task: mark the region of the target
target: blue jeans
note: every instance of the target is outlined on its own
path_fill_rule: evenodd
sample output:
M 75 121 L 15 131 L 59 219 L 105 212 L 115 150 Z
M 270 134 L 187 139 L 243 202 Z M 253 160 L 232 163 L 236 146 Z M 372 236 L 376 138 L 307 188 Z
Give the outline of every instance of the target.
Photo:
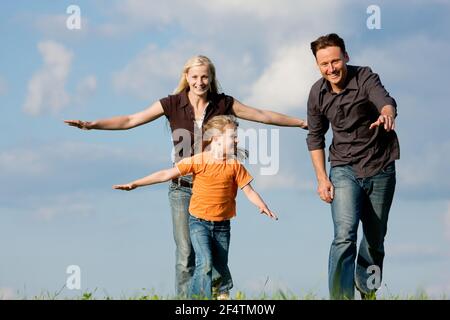
M 230 239 L 230 220 L 217 222 L 209 221 L 190 216 L 189 224 L 192 244 L 195 252 L 195 270 L 190 289 L 190 298 L 212 298 L 212 281 L 213 267 L 218 273 L 221 279 L 218 290 L 218 293 L 228 292 L 233 286 L 231 275 L 228 266 L 228 254 Z
M 169 185 L 169 190 L 168 194 L 171 210 L 173 230 L 173 235 L 176 247 L 175 258 L 175 288 L 176 296 L 180 298 L 184 298 L 188 297 L 191 280 L 193 276 L 195 267 L 195 253 L 192 247 L 189 229 L 189 206 L 192 193 L 192 189 L 187 187 L 180 186 L 171 182 Z M 213 273 L 214 281 L 220 280 L 216 270 L 214 268 Z M 183 180 L 192 182 L 192 176 L 184 176 Z
M 354 299 L 354 291 L 355 285 L 360 292 L 368 294 L 376 291 L 376 284 L 381 284 L 382 271 L 384 255 L 384 240 L 387 230 L 387 224 L 389 212 L 392 202 L 396 183 L 395 162 L 392 162 L 378 174 L 367 178 L 356 178 L 351 165 L 332 167 L 330 171 L 330 179 L 334 187 L 334 198 L 331 204 L 332 215 L 334 227 L 334 238 L 330 248 L 329 263 L 329 290 L 331 299 Z M 363 228 L 363 236 L 359 246 L 358 257 L 356 250 L 357 232 L 360 220 Z
M 190 238 L 189 227 L 189 206 L 192 193 L 191 188 L 180 186 L 171 182 L 169 186 L 169 200 L 171 209 L 173 228 L 173 235 L 176 247 L 175 264 L 175 291 L 177 296 L 181 298 L 187 297 L 191 279 L 193 275 L 195 267 L 195 257 Z M 183 177 L 183 179 L 192 181 L 192 177 Z

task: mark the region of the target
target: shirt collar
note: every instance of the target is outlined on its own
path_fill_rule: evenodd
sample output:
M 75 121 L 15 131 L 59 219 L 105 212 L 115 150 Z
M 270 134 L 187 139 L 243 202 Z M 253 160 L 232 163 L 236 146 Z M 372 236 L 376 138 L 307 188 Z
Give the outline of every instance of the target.
M 344 91 L 348 89 L 353 90 L 358 90 L 358 86 L 356 67 L 351 65 L 347 65 L 347 80 L 348 80 L 347 84 L 343 90 Z M 322 79 L 322 83 L 320 87 L 320 92 L 326 91 L 330 91 L 328 81 L 323 78 Z
M 189 89 L 187 88 L 181 92 L 180 106 L 184 108 L 185 107 L 186 107 L 190 104 L 188 96 L 188 93 Z M 208 92 L 207 100 L 210 105 L 213 100 L 213 96 L 211 92 Z
M 181 97 L 180 104 L 181 107 L 187 107 L 189 105 L 188 92 L 188 88 L 184 89 L 181 93 Z

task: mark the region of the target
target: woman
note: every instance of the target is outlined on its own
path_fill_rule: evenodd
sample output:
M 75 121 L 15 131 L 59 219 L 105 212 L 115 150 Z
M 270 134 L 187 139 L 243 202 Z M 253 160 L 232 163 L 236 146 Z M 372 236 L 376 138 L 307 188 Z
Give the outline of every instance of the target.
M 131 115 L 119 116 L 95 121 L 65 120 L 68 125 L 87 130 L 93 129 L 104 130 L 124 130 L 132 128 L 148 123 L 165 115 L 171 126 L 175 154 L 174 163 L 183 158 L 192 156 L 195 152 L 192 147 L 199 136 L 195 132 L 202 132 L 201 127 L 211 118 L 218 115 L 232 115 L 245 120 L 280 126 L 299 127 L 307 130 L 306 121 L 275 112 L 257 109 L 243 104 L 232 97 L 219 92 L 219 86 L 214 65 L 209 58 L 200 55 L 193 57 L 187 61 L 183 69 L 178 86 L 174 94 L 155 102 L 145 110 Z M 169 187 L 169 198 L 172 215 L 174 240 L 176 244 L 176 295 L 180 297 L 186 297 L 195 266 L 195 258 L 189 234 L 189 205 L 192 192 L 192 176 L 187 176 L 173 179 Z

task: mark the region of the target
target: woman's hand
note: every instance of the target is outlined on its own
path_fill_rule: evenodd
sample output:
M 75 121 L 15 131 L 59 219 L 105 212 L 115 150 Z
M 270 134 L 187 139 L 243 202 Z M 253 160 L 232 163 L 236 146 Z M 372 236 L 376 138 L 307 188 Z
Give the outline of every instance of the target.
M 92 123 L 87 121 L 75 120 L 64 120 L 64 122 L 70 126 L 73 126 L 83 130 L 88 130 L 92 129 Z
M 298 126 L 303 129 L 308 130 L 308 125 L 306 120 L 302 120 L 301 118 L 300 122 L 301 120 L 301 124 Z
M 136 185 L 132 183 L 128 183 L 128 184 L 117 185 L 113 185 L 113 189 L 123 190 L 128 191 L 130 191 L 136 188 L 137 187 Z

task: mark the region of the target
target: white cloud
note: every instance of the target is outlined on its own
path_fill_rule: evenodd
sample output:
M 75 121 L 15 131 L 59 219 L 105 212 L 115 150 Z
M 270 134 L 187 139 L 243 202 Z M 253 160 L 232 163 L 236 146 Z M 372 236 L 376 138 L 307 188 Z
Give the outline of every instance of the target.
M 38 115 L 48 110 L 55 112 L 66 106 L 69 102 L 69 96 L 65 89 L 65 86 L 72 62 L 73 54 L 62 45 L 53 41 L 45 41 L 38 44 L 39 51 L 44 61 L 44 66 L 34 74 L 28 84 L 28 93 L 23 108 L 24 112 L 30 115 Z
M 76 94 L 74 98 L 78 103 L 82 103 L 88 98 L 94 94 L 97 88 L 97 80 L 95 76 L 93 75 L 88 75 L 79 82 L 77 86 L 76 93 Z
M 272 60 L 273 62 L 268 66 L 254 83 L 251 88 L 250 96 L 245 101 L 251 105 L 264 106 L 272 106 L 276 111 L 285 112 L 292 109 L 301 108 L 305 110 L 308 97 L 311 86 L 320 76 L 314 65 L 314 60 L 309 48 L 309 43 L 296 44 L 280 48 L 275 54 Z
M 165 95 L 172 92 L 176 86 L 184 64 L 189 56 L 186 53 L 186 49 L 180 46 L 175 48 L 161 49 L 155 45 L 151 44 L 141 52 L 120 71 L 115 73 L 113 77 L 113 83 L 116 89 L 120 92 L 128 92 L 137 96 L 143 99 L 149 99 L 155 96 L 155 94 Z M 166 92 L 169 86 L 171 86 L 170 92 Z
M 127 64 L 124 68 L 113 75 L 113 84 L 118 91 L 129 93 L 142 99 L 148 99 L 171 93 L 176 86 L 184 64 L 187 59 L 196 54 L 205 54 L 218 58 L 214 63 L 223 67 L 217 70 L 217 75 L 221 84 L 228 83 L 227 88 L 223 88 L 226 93 L 230 94 L 233 87 L 238 92 L 244 92 L 243 102 L 261 108 L 271 109 L 280 112 L 301 108 L 306 110 L 306 103 L 311 85 L 321 76 L 315 67 L 314 60 L 307 43 L 290 45 L 277 49 L 273 56 L 272 63 L 263 70 L 261 74 L 257 72 L 258 68 L 257 63 L 250 52 L 244 52 L 238 57 L 225 57 L 223 53 L 215 47 L 204 45 L 195 46 L 187 43 L 179 43 L 163 49 L 153 44 L 148 46 Z
M 169 25 L 180 29 L 180 36 L 165 48 L 161 49 L 152 43 L 134 58 L 121 70 L 114 75 L 113 82 L 118 91 L 130 93 L 144 99 L 154 98 L 157 93 L 165 95 L 175 87 L 184 62 L 193 54 L 205 54 L 211 57 L 218 68 L 217 73 L 226 93 L 241 96 L 244 103 L 253 103 L 258 107 L 267 106 L 272 109 L 282 111 L 305 107 L 308 92 L 312 83 L 321 76 L 315 68 L 314 60 L 309 48 L 310 41 L 324 32 L 322 20 L 316 17 L 323 15 L 324 10 L 336 13 L 327 17 L 327 28 L 333 29 L 338 24 L 338 12 L 346 9 L 338 4 L 320 0 L 306 6 L 298 1 L 288 0 L 276 2 L 250 0 L 244 2 L 235 0 L 199 1 L 195 0 L 187 5 L 182 1 L 156 3 L 150 1 L 128 0 L 116 2 L 112 10 L 117 18 L 116 23 L 110 22 L 104 27 L 110 35 L 115 32 L 120 33 L 122 27 L 134 31 L 144 28 L 150 34 Z M 186 33 L 190 42 L 181 40 Z
M 119 34 L 127 31 L 133 31 L 139 28 L 152 26 L 156 29 L 160 29 L 167 25 L 175 23 L 181 25 L 183 29 L 195 33 L 200 31 L 204 35 L 208 34 L 216 37 L 218 32 L 223 33 L 224 24 L 230 27 L 237 27 L 244 32 L 249 21 L 258 23 L 269 32 L 284 30 L 290 30 L 290 35 L 307 29 L 303 26 L 308 26 L 308 30 L 319 30 L 323 28 L 323 22 L 316 17 L 323 16 L 324 10 L 331 11 L 337 16 L 337 11 L 343 6 L 336 3 L 331 3 L 326 0 L 317 0 L 307 6 L 296 0 L 265 1 L 251 0 L 246 1 L 236 0 L 217 0 L 211 1 L 191 0 L 187 6 L 184 0 L 177 0 L 162 2 L 135 0 L 116 1 L 111 10 L 121 18 L 115 23 L 110 23 L 100 27 L 110 35 L 114 32 Z M 338 19 L 334 20 L 328 16 L 327 24 L 331 27 Z M 261 33 L 267 36 L 267 31 Z M 289 36 L 285 32 L 284 37 Z M 234 36 L 239 37 L 239 33 Z
M 232 16 L 239 15 L 248 19 L 258 19 L 267 22 L 268 19 L 275 19 L 283 21 L 287 24 L 294 21 L 301 21 L 310 28 L 322 24 L 316 16 L 326 9 L 335 10 L 339 8 L 338 5 L 326 0 L 317 0 L 307 5 L 296 0 L 280 0 L 276 2 L 270 1 L 249 0 L 245 1 L 237 0 L 222 0 L 206 1 L 196 0 L 195 3 L 200 7 L 204 8 L 208 14 L 212 14 L 218 16 L 228 15 Z M 270 27 L 275 27 L 271 25 Z

